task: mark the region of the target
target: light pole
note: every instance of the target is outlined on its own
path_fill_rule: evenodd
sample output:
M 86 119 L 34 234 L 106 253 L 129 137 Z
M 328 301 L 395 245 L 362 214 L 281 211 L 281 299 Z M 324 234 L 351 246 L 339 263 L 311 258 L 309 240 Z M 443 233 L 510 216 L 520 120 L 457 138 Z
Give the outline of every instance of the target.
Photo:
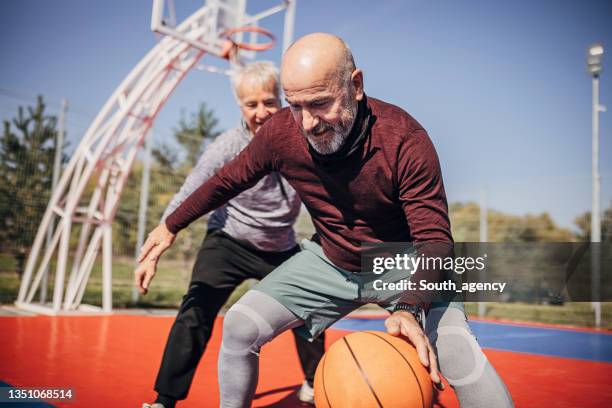
M 592 279 L 592 304 L 595 314 L 595 324 L 598 328 L 601 323 L 601 303 L 599 302 L 600 258 L 599 243 L 601 239 L 600 196 L 599 153 L 599 113 L 606 109 L 599 104 L 599 77 L 602 71 L 602 59 L 604 52 L 603 45 L 596 43 L 589 46 L 587 54 L 587 70 L 592 78 L 592 200 L 591 223 L 591 240 L 592 244 L 591 253 Z

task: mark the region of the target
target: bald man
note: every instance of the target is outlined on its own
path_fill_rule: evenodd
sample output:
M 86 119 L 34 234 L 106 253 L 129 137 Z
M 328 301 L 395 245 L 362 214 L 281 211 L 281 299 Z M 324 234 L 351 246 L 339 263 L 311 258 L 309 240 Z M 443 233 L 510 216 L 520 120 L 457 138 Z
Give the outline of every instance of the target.
M 199 217 L 213 210 L 273 171 L 280 172 L 300 196 L 312 217 L 316 232 L 312 240 L 303 242 L 303 250 L 286 261 L 241 298 L 226 314 L 219 363 L 219 379 L 222 408 L 250 407 L 257 383 L 260 347 L 287 329 L 294 328 L 310 339 L 315 338 L 337 320 L 366 303 L 378 303 L 392 314 L 384 323 L 390 335 L 405 335 L 416 347 L 422 364 L 429 369 L 432 382 L 443 390 L 438 364 L 457 394 L 462 407 L 509 407 L 514 406 L 505 386 L 482 352 L 467 324 L 462 304 L 434 302 L 428 294 L 415 291 L 397 292 L 372 290 L 372 283 L 379 279 L 384 283 L 398 283 L 398 275 L 392 273 L 376 274 L 361 269 L 362 243 L 411 242 L 417 255 L 437 256 L 453 246 L 447 204 L 437 154 L 426 132 L 415 119 L 398 107 L 364 95 L 363 72 L 356 68 L 351 52 L 342 40 L 330 34 L 316 33 L 302 38 L 292 45 L 283 58 L 281 81 L 289 107 L 280 111 L 267 122 L 241 154 L 200 187 L 151 234 L 143 246 L 140 261 L 151 275 L 158 258 L 173 242 L 177 233 Z M 427 277 L 425 270 L 417 270 L 412 279 Z M 378 406 L 376 396 L 372 395 L 372 406 Z

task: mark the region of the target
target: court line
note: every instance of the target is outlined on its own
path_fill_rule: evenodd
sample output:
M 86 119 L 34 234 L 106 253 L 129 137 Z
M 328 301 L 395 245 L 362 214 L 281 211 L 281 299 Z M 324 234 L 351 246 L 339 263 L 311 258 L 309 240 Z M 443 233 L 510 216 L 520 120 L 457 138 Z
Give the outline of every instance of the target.
M 519 352 L 565 358 L 570 358 L 600 362 L 612 363 L 612 335 L 605 333 L 577 331 L 555 328 L 540 327 L 514 324 L 498 323 L 471 320 L 469 324 L 480 345 L 485 348 L 507 351 Z M 384 318 L 375 319 L 371 318 L 345 318 L 336 323 L 333 328 L 345 330 L 377 330 L 384 331 Z

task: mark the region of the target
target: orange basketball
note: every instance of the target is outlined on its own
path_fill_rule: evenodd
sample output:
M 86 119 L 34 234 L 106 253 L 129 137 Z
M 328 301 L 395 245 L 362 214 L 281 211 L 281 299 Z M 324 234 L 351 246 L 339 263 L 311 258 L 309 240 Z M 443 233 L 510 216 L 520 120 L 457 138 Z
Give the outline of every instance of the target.
M 324 355 L 317 368 L 314 381 L 315 403 L 317 408 L 431 408 L 432 404 L 433 390 L 429 374 L 420 362 L 415 348 L 405 340 L 382 332 L 372 331 L 352 333 L 335 342 Z

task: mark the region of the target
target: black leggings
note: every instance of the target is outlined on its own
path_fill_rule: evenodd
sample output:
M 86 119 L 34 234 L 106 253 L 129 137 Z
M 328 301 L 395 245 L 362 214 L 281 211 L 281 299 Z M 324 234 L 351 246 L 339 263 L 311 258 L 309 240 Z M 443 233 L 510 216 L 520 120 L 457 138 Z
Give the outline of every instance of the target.
M 155 391 L 166 400 L 181 400 L 186 398 L 197 366 L 211 336 L 214 322 L 219 311 L 237 285 L 249 278 L 261 279 L 286 260 L 299 251 L 298 246 L 286 252 L 269 252 L 261 251 L 245 243 L 237 241 L 224 232 L 218 230 L 209 233 L 205 239 L 199 252 L 192 272 L 192 276 L 188 291 L 184 297 L 178 314 L 169 334 L 155 385 Z M 294 333 L 299 358 L 306 380 L 312 385 L 316 368 L 324 352 L 324 334 L 311 343 Z

